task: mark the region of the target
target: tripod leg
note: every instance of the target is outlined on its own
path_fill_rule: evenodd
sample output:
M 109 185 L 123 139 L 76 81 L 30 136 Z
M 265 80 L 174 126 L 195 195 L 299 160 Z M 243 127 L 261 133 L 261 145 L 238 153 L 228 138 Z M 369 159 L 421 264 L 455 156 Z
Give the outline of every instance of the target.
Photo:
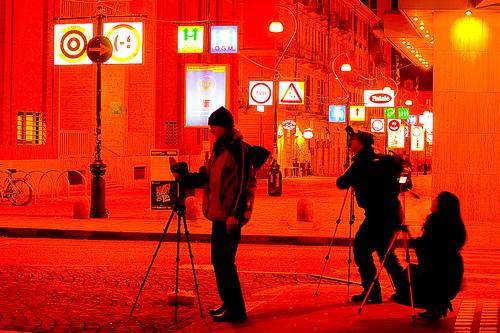
M 165 227 L 162 235 L 155 251 L 153 254 L 151 263 L 150 264 L 145 276 L 141 284 L 140 289 L 129 314 L 130 318 L 131 317 L 135 308 L 139 298 L 147 279 L 154 262 L 164 239 L 167 231 L 172 220 L 175 212 L 175 210 L 173 210 L 171 214 Z
M 318 295 L 319 290 L 324 274 L 326 267 L 328 259 L 329 261 L 331 251 L 336 235 L 341 219 L 341 218 L 346 201 L 349 190 L 347 190 L 345 195 L 344 198 L 338 218 L 336 222 L 336 226 L 333 233 L 332 237 L 327 254 L 325 258 L 324 264 L 322 270 L 315 294 L 316 295 Z
M 179 283 L 179 273 L 180 257 L 180 253 L 181 231 L 181 215 L 178 211 L 177 213 L 178 219 L 177 231 L 177 235 L 176 239 L 177 243 L 176 254 L 176 272 L 175 293 L 175 298 L 176 296 L 175 305 L 175 323 L 177 323 L 178 313 L 178 305 Z
M 411 306 L 412 310 L 412 322 L 415 323 L 416 321 L 416 313 L 414 301 L 413 289 L 411 275 L 411 262 L 409 246 L 409 236 L 408 232 L 405 232 L 405 254 L 408 270 L 407 268 L 408 276 L 408 280 Z
M 354 210 L 354 190 L 355 189 L 351 188 L 350 207 L 349 231 L 349 239 L 348 260 L 348 272 L 347 293 L 347 303 L 350 303 L 350 285 L 351 274 L 352 252 L 352 227 L 354 223 L 355 219 Z
M 200 296 L 199 291 L 199 285 L 197 279 L 193 258 L 194 258 L 190 242 L 189 233 L 185 216 L 183 216 L 183 219 L 184 227 L 188 249 L 191 262 L 192 269 L 194 280 L 196 293 L 197 295 L 200 313 L 200 316 L 203 317 L 203 313 Z
M 368 289 L 358 311 L 358 314 L 360 314 L 369 297 L 372 290 L 376 281 L 378 280 L 387 258 L 395 243 L 396 239 L 397 239 L 400 232 L 400 230 L 396 232 L 395 232 L 388 247 L 387 251 L 379 267 L 375 276 L 370 285 L 369 289 Z

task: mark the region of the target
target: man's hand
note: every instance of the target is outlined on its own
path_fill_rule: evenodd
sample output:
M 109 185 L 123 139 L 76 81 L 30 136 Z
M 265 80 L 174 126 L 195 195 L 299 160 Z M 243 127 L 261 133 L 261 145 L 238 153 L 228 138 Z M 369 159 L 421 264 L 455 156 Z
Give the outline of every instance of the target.
M 228 233 L 229 233 L 238 229 L 239 227 L 239 221 L 233 216 L 229 216 L 226 221 L 226 228 Z

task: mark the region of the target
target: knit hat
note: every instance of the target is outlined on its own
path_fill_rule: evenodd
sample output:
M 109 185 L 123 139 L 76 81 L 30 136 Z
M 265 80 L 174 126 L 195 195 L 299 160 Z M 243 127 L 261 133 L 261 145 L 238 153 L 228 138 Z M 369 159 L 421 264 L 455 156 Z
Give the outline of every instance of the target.
M 234 126 L 234 119 L 231 112 L 224 107 L 220 107 L 215 111 L 211 114 L 208 120 L 208 125 L 217 126 L 219 126 L 228 129 L 232 129 Z
M 373 134 L 367 132 L 359 131 L 357 133 L 353 133 L 352 135 L 352 139 L 357 138 L 362 145 L 365 146 L 372 146 L 374 143 L 374 138 Z

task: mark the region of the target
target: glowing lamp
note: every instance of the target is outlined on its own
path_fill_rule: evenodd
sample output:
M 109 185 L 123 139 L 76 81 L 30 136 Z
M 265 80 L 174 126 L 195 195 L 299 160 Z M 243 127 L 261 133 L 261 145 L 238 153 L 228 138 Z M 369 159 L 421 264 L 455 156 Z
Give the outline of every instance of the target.
M 472 15 L 472 11 L 470 10 L 468 10 L 464 13 L 468 16 Z
M 414 21 L 418 21 L 418 17 L 416 16 L 414 16 L 413 19 Z
M 279 21 L 274 21 L 270 23 L 269 27 L 269 31 L 273 33 L 279 33 L 284 31 L 283 26 L 281 22 Z
M 343 65 L 342 63 L 341 70 L 343 72 L 350 72 L 352 69 L 350 64 L 348 63 L 344 63 Z
M 303 136 L 305 139 L 309 139 L 313 138 L 313 130 L 310 128 L 306 128 L 305 130 L 304 128 Z
M 418 28 L 421 30 L 425 30 L 425 26 L 423 25 L 422 25 Z
M 406 100 L 405 103 L 405 105 L 410 106 L 413 104 L 412 100 Z
M 388 86 L 386 86 L 382 89 L 385 90 L 390 90 L 392 89 Z

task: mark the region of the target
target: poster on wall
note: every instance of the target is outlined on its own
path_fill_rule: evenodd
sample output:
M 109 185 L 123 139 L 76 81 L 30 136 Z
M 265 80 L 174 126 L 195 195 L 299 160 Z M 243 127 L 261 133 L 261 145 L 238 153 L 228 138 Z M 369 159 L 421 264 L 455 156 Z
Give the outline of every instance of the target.
M 158 149 L 150 150 L 150 206 L 152 210 L 167 210 L 172 209 L 175 201 L 176 185 L 175 178 L 170 169 L 171 164 L 178 161 L 179 150 Z
M 229 103 L 229 94 L 227 84 L 228 71 L 229 65 L 214 65 L 191 64 L 186 65 L 185 105 L 185 127 L 204 127 L 208 126 L 208 118 L 212 112 L 222 106 L 226 107 Z
M 399 129 L 401 130 L 395 131 L 388 131 L 388 147 L 391 148 L 405 148 L 405 137 L 404 128 Z

